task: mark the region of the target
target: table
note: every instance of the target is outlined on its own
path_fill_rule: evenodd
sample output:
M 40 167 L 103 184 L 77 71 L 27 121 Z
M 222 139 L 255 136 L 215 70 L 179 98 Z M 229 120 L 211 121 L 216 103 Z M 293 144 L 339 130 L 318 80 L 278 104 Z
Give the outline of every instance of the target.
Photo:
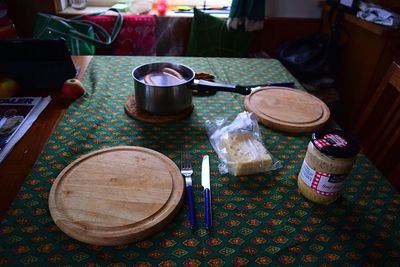
M 274 265 L 310 265 L 346 266 L 375 265 L 399 266 L 400 260 L 400 194 L 389 184 L 364 155 L 360 154 L 346 184 L 343 197 L 333 204 L 326 207 L 308 201 L 298 192 L 296 179 L 310 138 L 309 134 L 296 135 L 273 131 L 261 125 L 264 142 L 274 157 L 283 162 L 283 168 L 268 173 L 237 177 L 219 174 L 217 169 L 218 159 L 209 142 L 204 125 L 204 120 L 218 116 L 231 116 L 243 111 L 243 96 L 222 92 L 206 97 L 195 97 L 193 101 L 195 108 L 191 116 L 178 122 L 166 124 L 148 124 L 133 119 L 125 114 L 123 107 L 127 98 L 134 90 L 130 72 L 135 66 L 145 63 L 159 61 L 171 61 L 188 65 L 198 72 L 207 72 L 215 75 L 217 82 L 249 84 L 271 82 L 296 81 L 277 60 L 261 59 L 192 58 L 176 57 L 98 57 L 92 58 L 83 78 L 84 85 L 89 89 L 88 94 L 70 105 L 55 129 L 2 221 L 0 225 L 0 265 L 68 265 L 169 266 Z M 194 160 L 194 186 L 195 202 L 199 226 L 193 230 L 189 228 L 188 209 L 186 203 L 174 219 L 160 232 L 144 240 L 130 244 L 112 247 L 104 247 L 84 244 L 67 236 L 57 228 L 50 216 L 47 204 L 49 190 L 58 173 L 76 158 L 94 150 L 119 145 L 129 145 L 142 146 L 159 151 L 178 164 L 181 150 L 191 150 Z M 213 198 L 214 227 L 208 232 L 201 224 L 204 216 L 202 190 L 200 182 L 201 157 L 204 153 L 210 155 Z

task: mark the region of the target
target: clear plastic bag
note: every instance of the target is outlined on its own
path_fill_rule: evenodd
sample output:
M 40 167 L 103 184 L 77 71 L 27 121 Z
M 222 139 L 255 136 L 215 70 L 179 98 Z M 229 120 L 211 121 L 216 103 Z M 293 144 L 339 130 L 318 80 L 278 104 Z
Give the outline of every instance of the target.
M 274 160 L 272 156 L 263 143 L 261 134 L 255 114 L 245 111 L 240 113 L 235 118 L 218 118 L 214 120 L 205 120 L 205 126 L 211 143 L 219 158 L 220 162 L 218 167 L 221 174 L 229 173 L 235 176 L 246 175 L 264 172 L 280 168 L 282 164 L 278 161 Z

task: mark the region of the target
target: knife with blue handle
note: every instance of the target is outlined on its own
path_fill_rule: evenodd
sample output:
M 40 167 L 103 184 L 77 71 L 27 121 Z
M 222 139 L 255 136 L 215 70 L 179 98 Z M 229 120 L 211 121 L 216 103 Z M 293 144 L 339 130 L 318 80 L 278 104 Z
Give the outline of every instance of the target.
M 212 218 L 211 197 L 210 176 L 209 158 L 208 154 L 203 157 L 202 166 L 202 182 L 201 182 L 204 189 L 204 205 L 205 223 L 205 227 L 209 230 L 212 226 Z

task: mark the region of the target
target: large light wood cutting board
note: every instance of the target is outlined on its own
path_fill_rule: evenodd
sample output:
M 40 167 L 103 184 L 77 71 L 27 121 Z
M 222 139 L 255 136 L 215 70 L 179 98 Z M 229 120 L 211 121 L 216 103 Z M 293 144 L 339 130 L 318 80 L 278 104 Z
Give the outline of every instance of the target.
M 160 153 L 143 147 L 122 146 L 96 151 L 81 157 L 65 168 L 56 179 L 51 189 L 49 197 L 49 206 L 51 215 L 57 226 L 69 236 L 86 243 L 100 245 L 119 245 L 140 240 L 158 231 L 172 219 L 180 207 L 184 190 L 184 182 L 179 169 L 172 160 Z
M 256 90 L 246 97 L 244 101 L 245 109 L 255 114 L 259 122 L 273 129 L 292 133 L 311 132 L 323 127 L 328 121 L 330 117 L 330 110 L 323 101 L 308 93 L 300 90 L 283 87 L 270 87 Z

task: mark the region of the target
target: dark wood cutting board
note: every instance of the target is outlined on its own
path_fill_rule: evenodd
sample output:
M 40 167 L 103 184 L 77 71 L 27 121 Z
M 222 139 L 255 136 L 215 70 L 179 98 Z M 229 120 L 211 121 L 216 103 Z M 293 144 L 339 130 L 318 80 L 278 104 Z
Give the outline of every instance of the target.
M 184 189 L 184 182 L 179 169 L 168 157 L 156 151 L 141 147 L 120 146 L 96 151 L 85 155 L 73 162 L 62 171 L 56 179 L 51 189 L 49 197 L 49 206 L 51 215 L 57 226 L 69 236 L 86 243 L 100 245 L 118 245 L 137 241 L 157 232 L 171 220 L 181 206 Z

